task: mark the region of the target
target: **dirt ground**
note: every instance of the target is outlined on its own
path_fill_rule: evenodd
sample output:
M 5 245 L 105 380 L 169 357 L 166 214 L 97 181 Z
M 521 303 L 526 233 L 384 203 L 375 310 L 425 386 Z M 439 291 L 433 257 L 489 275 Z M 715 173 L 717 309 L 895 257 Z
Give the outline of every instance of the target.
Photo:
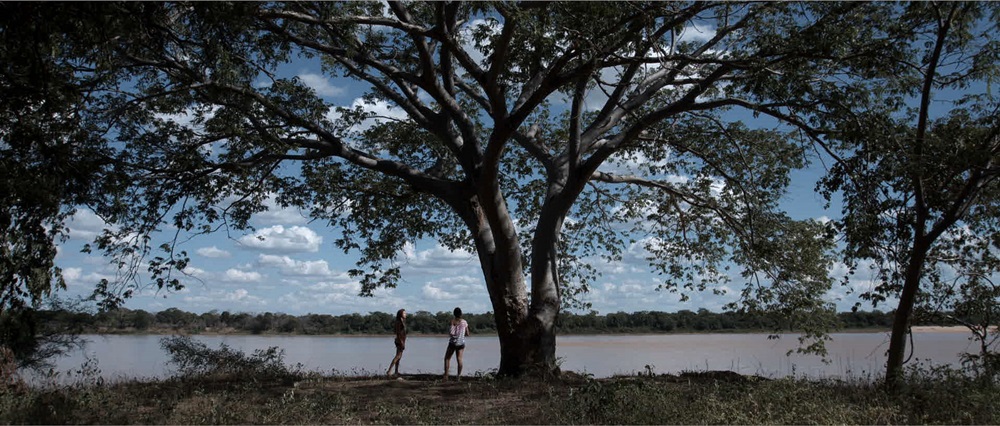
M 326 378 L 318 381 L 297 383 L 293 386 L 300 394 L 343 394 L 357 410 L 352 412 L 349 418 L 327 418 L 331 423 L 412 423 L 413 418 L 430 423 L 461 424 L 531 424 L 548 423 L 552 421 L 547 409 L 553 393 L 562 394 L 587 383 L 587 378 L 572 372 L 564 372 L 560 378 L 551 380 L 533 379 L 507 380 L 488 377 L 462 377 L 459 381 L 453 377 L 445 382 L 440 375 L 420 374 L 407 374 L 397 377 L 365 377 Z M 650 380 L 666 382 L 713 381 L 735 382 L 760 379 L 725 371 L 716 372 L 686 373 L 679 376 L 667 375 L 638 378 L 618 378 L 617 380 Z
M 445 382 L 440 375 L 418 374 L 405 374 L 398 377 L 347 378 L 298 383 L 295 390 L 304 394 L 317 393 L 348 395 L 358 406 L 361 416 L 353 420 L 363 423 L 379 423 L 391 419 L 393 413 L 385 413 L 387 406 L 424 412 L 417 417 L 432 420 L 440 415 L 443 422 L 468 424 L 483 423 L 536 424 L 543 418 L 542 413 L 545 394 L 553 386 L 533 385 L 523 382 L 498 380 L 490 378 L 474 377 L 451 378 Z M 562 380 L 546 384 L 560 387 L 569 386 L 569 382 Z M 364 406 L 370 407 L 365 416 Z M 351 424 L 350 419 L 340 419 Z

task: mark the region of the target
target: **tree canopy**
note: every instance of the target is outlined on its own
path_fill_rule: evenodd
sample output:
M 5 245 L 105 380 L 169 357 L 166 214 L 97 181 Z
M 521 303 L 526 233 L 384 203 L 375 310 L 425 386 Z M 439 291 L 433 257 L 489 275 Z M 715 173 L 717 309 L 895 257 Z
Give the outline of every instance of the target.
M 503 374 L 555 370 L 555 323 L 565 306 L 586 306 L 585 292 L 600 276 L 592 259 L 618 260 L 627 245 L 641 242 L 664 289 L 686 295 L 692 291 L 724 291 L 736 279 L 741 298 L 731 308 L 784 314 L 811 338 L 820 338 L 832 323 L 832 303 L 823 297 L 830 288 L 834 224 L 792 219 L 779 208 L 792 170 L 806 166 L 815 146 L 838 159 L 826 190 L 848 195 L 844 222 L 849 260 L 870 254 L 853 242 L 898 230 L 867 219 L 852 214 L 865 180 L 849 166 L 854 161 L 906 181 L 917 169 L 876 167 L 865 145 L 906 133 L 902 124 L 873 127 L 862 119 L 892 116 L 901 101 L 876 111 L 874 103 L 900 98 L 915 69 L 934 71 L 909 63 L 908 37 L 918 39 L 924 20 L 916 5 L 849 2 L 490 2 L 300 2 L 292 3 L 116 3 L 70 6 L 65 19 L 79 41 L 42 59 L 76 65 L 54 78 L 86 96 L 53 105 L 72 106 L 80 141 L 67 144 L 99 161 L 85 170 L 101 175 L 68 192 L 89 197 L 57 197 L 43 219 L 58 225 L 67 206 L 88 205 L 112 226 L 92 247 L 109 255 L 120 271 L 118 280 L 99 283 L 95 295 L 110 308 L 147 283 L 159 288 L 180 288 L 189 260 L 180 241 L 194 234 L 246 229 L 272 196 L 281 207 L 295 206 L 342 232 L 335 247 L 362 255 L 351 274 L 359 280 L 363 296 L 398 283 L 400 271 L 393 261 L 407 242 L 432 238 L 450 249 L 477 253 L 495 315 Z M 279 68 L 297 57 L 319 62 L 328 79 L 348 79 L 365 88 L 364 103 L 339 106 Z M 66 128 L 41 143 L 24 138 L 26 148 L 75 134 Z M 28 288 L 25 282 L 9 282 L 3 290 Z M 150 238 L 168 227 L 167 242 Z M 989 109 L 967 115 L 974 123 Z M 41 112 L 36 117 L 65 116 L 60 112 Z M 31 100 L 29 110 L 49 103 Z
M 618 254 L 625 243 L 645 234 L 652 267 L 664 274 L 664 289 L 702 289 L 729 279 L 724 270 L 729 260 L 744 266 L 748 307 L 803 312 L 802 322 L 816 321 L 831 306 L 817 297 L 829 284 L 822 224 L 793 221 L 777 209 L 791 170 L 805 164 L 804 141 L 787 132 L 753 129 L 722 116 L 727 108 L 791 107 L 801 100 L 783 92 L 789 80 L 822 78 L 827 68 L 807 58 L 836 55 L 862 34 L 838 39 L 827 34 L 862 16 L 865 5 L 840 4 L 702 3 L 392 3 L 193 4 L 121 5 L 134 11 L 121 17 L 155 22 L 112 50 L 116 68 L 128 70 L 128 85 L 100 99 L 121 146 L 116 161 L 134 189 L 97 211 L 121 227 L 119 235 L 145 235 L 165 220 L 182 231 L 211 232 L 217 223 L 242 228 L 271 193 L 284 205 L 297 205 L 344 231 L 336 245 L 363 254 L 355 273 L 366 295 L 379 286 L 395 286 L 399 270 L 390 262 L 406 241 L 433 237 L 452 249 L 473 249 L 479 256 L 500 329 L 502 372 L 516 372 L 531 364 L 554 366 L 554 321 L 560 308 L 595 278 L 586 256 Z M 330 75 L 353 78 L 369 86 L 368 105 L 350 109 L 332 106 L 298 80 L 277 75 L 274 67 L 296 54 L 319 58 Z M 153 258 L 156 285 L 174 285 L 171 270 L 183 270 L 187 258 L 167 243 L 166 252 Z M 137 243 L 108 236 L 100 248 L 134 258 Z M 405 117 L 370 124 L 373 104 L 404 111 Z M 795 245 L 798 258 L 786 255 Z
M 54 329 L 39 323 L 35 310 L 52 302 L 52 291 L 66 288 L 62 272 L 55 262 L 57 247 L 67 237 L 66 220 L 78 206 L 95 202 L 99 197 L 99 185 L 105 174 L 111 149 L 91 119 L 90 98 L 94 93 L 113 89 L 118 82 L 96 74 L 86 59 L 99 35 L 99 15 L 91 6 L 76 6 L 64 9 L 54 5 L 3 3 L 0 7 L 0 35 L 5 41 L 0 48 L 0 181 L 0 324 L 0 346 L 10 348 L 21 366 L 43 366 L 47 358 L 74 344 L 69 328 Z
M 944 4 L 915 2 L 904 5 L 898 12 L 898 20 L 885 28 L 886 38 L 898 40 L 897 56 L 888 56 L 886 68 L 900 70 L 895 73 L 882 72 L 862 82 L 871 88 L 871 97 L 844 107 L 853 113 L 837 121 L 827 140 L 837 162 L 819 186 L 829 196 L 840 190 L 844 201 L 840 227 L 843 236 L 845 260 L 853 269 L 867 264 L 877 284 L 861 296 L 876 305 L 890 298 L 898 301 L 886 375 L 891 381 L 902 373 L 906 340 L 914 309 L 924 313 L 959 312 L 958 323 L 970 326 L 985 343 L 990 319 L 1000 299 L 994 279 L 1000 265 L 997 255 L 1000 248 L 1000 225 L 997 214 L 1000 168 L 1000 105 L 992 91 L 992 83 L 999 76 L 1000 45 L 995 38 L 1000 10 L 995 4 L 969 2 Z

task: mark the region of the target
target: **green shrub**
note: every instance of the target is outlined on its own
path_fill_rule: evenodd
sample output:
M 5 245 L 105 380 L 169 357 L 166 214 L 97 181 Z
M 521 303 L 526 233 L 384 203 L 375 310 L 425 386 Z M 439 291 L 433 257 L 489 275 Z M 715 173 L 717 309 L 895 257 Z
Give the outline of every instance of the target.
M 259 349 L 248 355 L 241 351 L 233 349 L 222 343 L 217 350 L 209 348 L 204 343 L 196 341 L 187 336 L 172 336 L 163 338 L 160 342 L 162 348 L 167 351 L 170 358 L 168 362 L 177 366 L 179 375 L 186 376 L 219 375 L 229 376 L 234 375 L 257 378 L 275 378 L 295 376 L 299 374 L 302 365 L 296 365 L 295 369 L 290 369 L 283 363 L 284 351 L 273 346 L 263 350 Z

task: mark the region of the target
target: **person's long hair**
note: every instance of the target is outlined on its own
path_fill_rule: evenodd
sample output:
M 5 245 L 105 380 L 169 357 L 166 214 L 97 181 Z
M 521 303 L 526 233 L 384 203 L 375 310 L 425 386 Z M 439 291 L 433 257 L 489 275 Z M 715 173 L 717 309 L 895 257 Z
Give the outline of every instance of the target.
M 399 309 L 397 312 L 396 316 L 396 320 L 399 321 L 405 321 L 403 317 L 403 313 L 405 312 L 405 309 Z

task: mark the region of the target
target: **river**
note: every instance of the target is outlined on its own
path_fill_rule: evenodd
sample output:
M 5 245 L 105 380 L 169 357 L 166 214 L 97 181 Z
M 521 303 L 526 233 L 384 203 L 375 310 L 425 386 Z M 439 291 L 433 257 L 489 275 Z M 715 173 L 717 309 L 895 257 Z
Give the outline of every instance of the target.
M 767 334 L 668 334 L 646 335 L 570 335 L 557 337 L 557 354 L 561 368 L 600 377 L 649 371 L 675 374 L 686 371 L 726 370 L 769 377 L 802 376 L 870 379 L 882 374 L 889 333 L 836 333 L 828 343 L 827 362 L 815 355 L 785 354 L 798 346 L 797 336 L 792 334 L 781 335 L 779 339 L 768 339 Z M 384 372 L 394 354 L 393 337 L 305 336 L 199 335 L 192 337 L 215 349 L 221 344 L 250 353 L 273 346 L 283 349 L 285 362 L 290 365 L 301 363 L 305 370 L 353 375 Z M 69 379 L 87 360 L 105 380 L 120 380 L 132 378 L 164 378 L 174 373 L 167 354 L 160 346 L 161 335 L 87 335 L 85 347 L 57 360 L 55 369 L 63 380 Z M 960 365 L 960 353 L 977 350 L 967 332 L 915 332 L 913 359 L 936 365 Z M 442 373 L 446 338 L 434 336 L 410 336 L 401 364 L 402 374 Z M 496 336 L 470 336 L 464 358 L 464 374 L 469 375 L 494 370 L 499 365 L 499 345 Z

